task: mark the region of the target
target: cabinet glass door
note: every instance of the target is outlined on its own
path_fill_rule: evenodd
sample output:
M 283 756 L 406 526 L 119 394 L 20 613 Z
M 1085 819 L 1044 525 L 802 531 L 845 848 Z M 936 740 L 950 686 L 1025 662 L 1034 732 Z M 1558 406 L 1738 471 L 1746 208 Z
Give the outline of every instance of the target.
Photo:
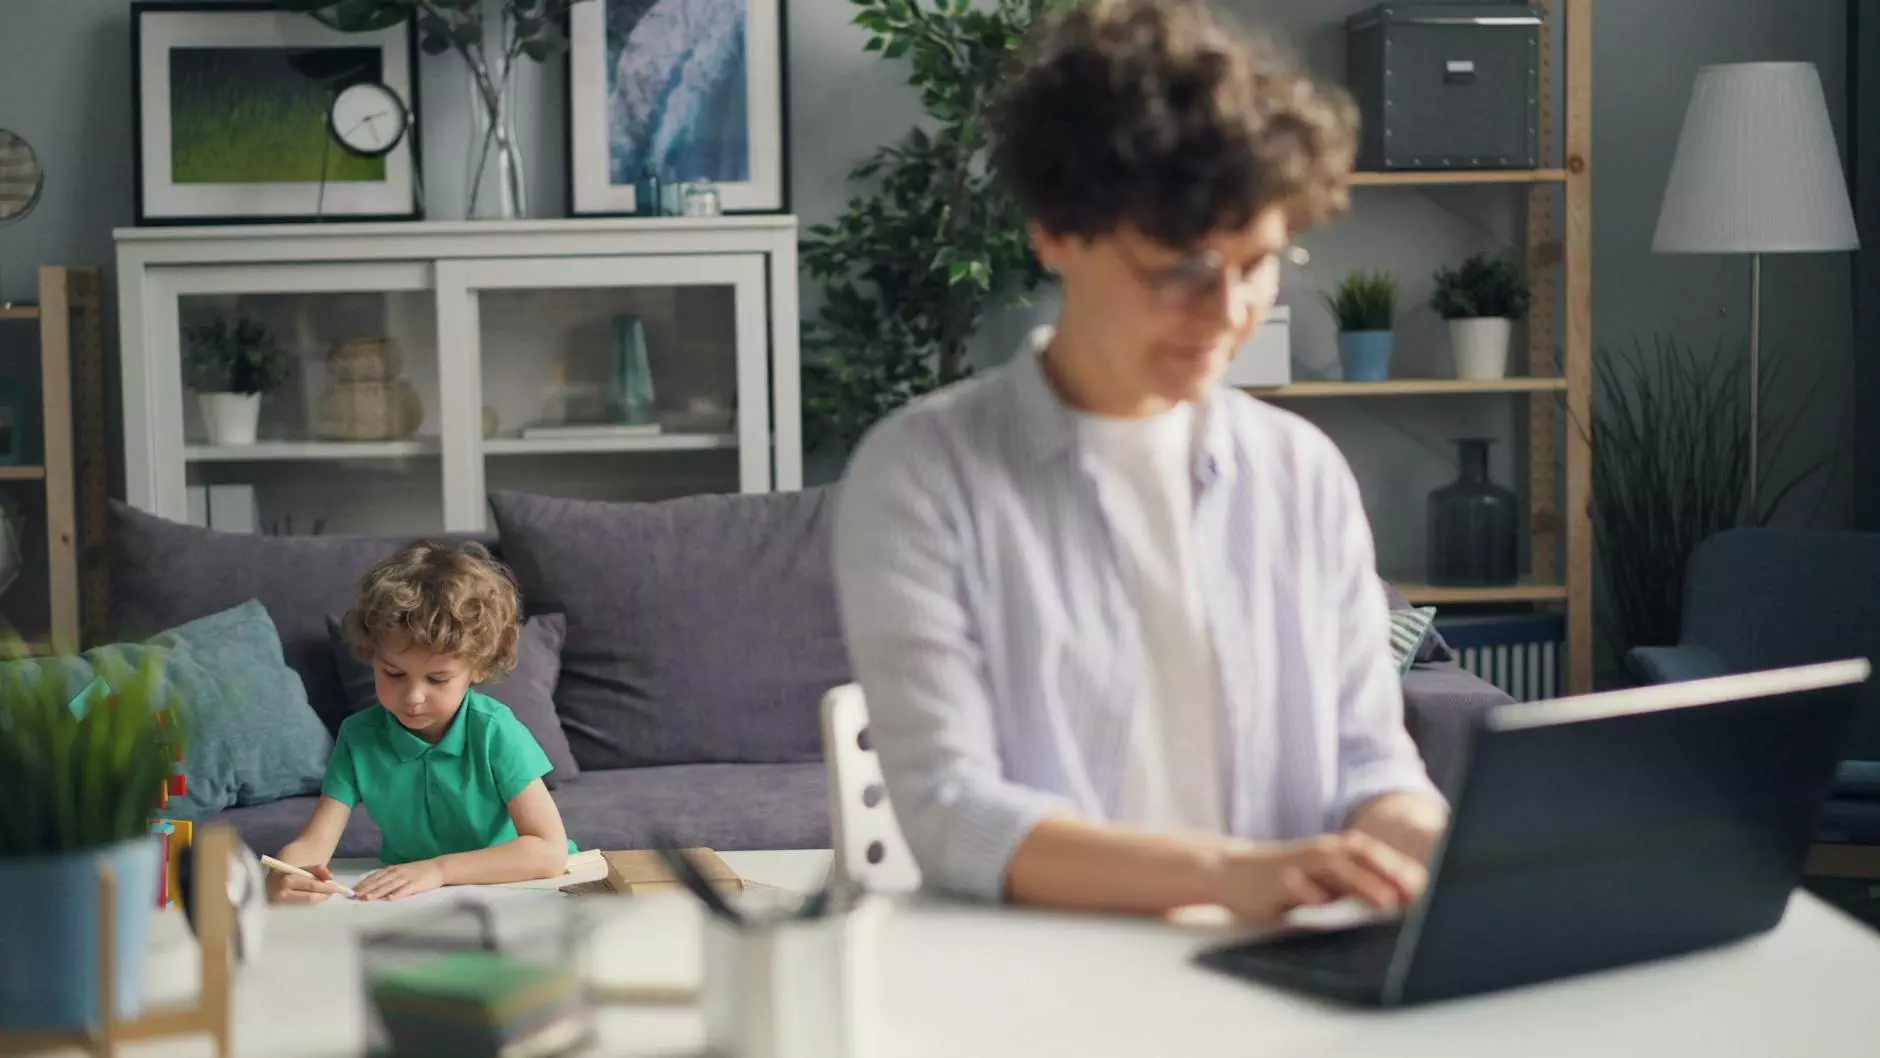
M 439 371 L 436 300 L 424 265 L 401 263 L 253 266 L 179 266 L 151 270 L 149 381 L 164 391 L 147 395 L 156 441 L 151 464 L 158 514 L 224 530 L 289 535 L 436 532 L 444 528 L 439 436 Z
M 438 266 L 439 329 L 448 367 L 444 375 L 446 522 L 454 530 L 483 529 L 487 492 L 506 489 L 608 501 L 653 500 L 688 494 L 770 490 L 772 483 L 763 257 L 736 254 L 443 262 Z

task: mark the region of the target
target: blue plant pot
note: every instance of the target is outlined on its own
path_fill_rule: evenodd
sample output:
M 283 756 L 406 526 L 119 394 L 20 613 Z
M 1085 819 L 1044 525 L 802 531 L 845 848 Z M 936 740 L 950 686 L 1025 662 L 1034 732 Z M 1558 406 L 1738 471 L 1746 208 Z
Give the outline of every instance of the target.
M 102 1021 L 99 982 L 99 864 L 109 863 L 116 881 L 114 939 L 118 1017 L 133 1018 L 142 1010 L 143 971 L 152 911 L 156 902 L 160 846 L 153 836 L 69 854 L 0 860 L 0 976 L 0 1029 L 23 1032 L 76 1029 Z
M 1363 331 L 1359 332 L 1339 332 L 1338 343 L 1344 381 L 1383 381 L 1389 378 L 1389 366 L 1394 346 L 1394 331 Z

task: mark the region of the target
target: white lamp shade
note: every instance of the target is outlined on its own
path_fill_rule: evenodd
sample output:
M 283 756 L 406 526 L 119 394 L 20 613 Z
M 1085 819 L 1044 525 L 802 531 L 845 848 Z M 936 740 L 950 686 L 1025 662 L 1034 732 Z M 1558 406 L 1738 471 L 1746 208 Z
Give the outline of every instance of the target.
M 1662 205 L 1652 249 L 1659 253 L 1772 253 L 1849 251 L 1859 248 L 1857 230 L 1818 72 L 1811 63 L 1751 63 L 1705 66 L 1697 76 Z

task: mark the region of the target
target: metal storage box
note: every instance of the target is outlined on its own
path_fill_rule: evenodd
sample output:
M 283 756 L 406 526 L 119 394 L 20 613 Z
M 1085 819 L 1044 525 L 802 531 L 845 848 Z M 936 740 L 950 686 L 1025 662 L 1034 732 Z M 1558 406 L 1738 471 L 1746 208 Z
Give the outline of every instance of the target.
M 1538 168 L 1541 148 L 1539 126 L 1542 7 L 1516 4 L 1432 4 L 1385 3 L 1347 19 L 1348 81 L 1364 117 L 1357 165 L 1364 170 L 1494 169 Z

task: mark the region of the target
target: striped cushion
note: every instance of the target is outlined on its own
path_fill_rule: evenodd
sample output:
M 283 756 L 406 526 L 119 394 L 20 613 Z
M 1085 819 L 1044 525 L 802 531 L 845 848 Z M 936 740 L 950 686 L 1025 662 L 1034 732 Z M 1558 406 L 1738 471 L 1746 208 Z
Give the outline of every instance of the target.
M 1390 612 L 1390 648 L 1400 676 L 1406 674 L 1415 662 L 1418 649 L 1428 635 L 1437 612 L 1432 606 L 1400 610 Z

